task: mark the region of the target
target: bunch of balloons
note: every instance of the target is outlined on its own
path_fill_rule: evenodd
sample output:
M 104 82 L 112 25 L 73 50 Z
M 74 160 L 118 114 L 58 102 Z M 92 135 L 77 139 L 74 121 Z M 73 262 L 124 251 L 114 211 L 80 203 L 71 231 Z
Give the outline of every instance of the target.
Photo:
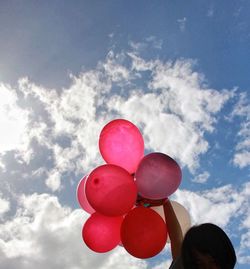
M 142 197 L 148 199 L 155 200 L 167 198 L 176 191 L 180 184 L 182 175 L 180 167 L 175 160 L 165 154 L 158 152 L 151 153 L 144 156 L 144 140 L 138 128 L 132 123 L 124 119 L 116 119 L 105 125 L 100 134 L 99 139 L 99 148 L 101 155 L 106 163 L 95 168 L 79 182 L 77 189 L 77 196 L 80 206 L 91 215 L 84 224 L 82 231 L 82 236 L 85 243 L 91 250 L 101 253 L 109 251 L 119 245 L 123 246 L 130 254 L 138 258 L 149 258 L 158 254 L 164 247 L 167 241 L 168 234 L 164 219 L 159 212 L 138 204 L 137 197 Z

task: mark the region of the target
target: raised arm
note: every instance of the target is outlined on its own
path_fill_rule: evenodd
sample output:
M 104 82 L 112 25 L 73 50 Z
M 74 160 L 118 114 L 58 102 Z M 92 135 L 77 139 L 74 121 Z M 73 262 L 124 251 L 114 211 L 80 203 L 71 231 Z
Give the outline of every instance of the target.
M 179 223 L 173 208 L 171 204 L 170 200 L 167 199 L 164 203 L 163 205 L 165 218 L 168 231 L 171 243 L 171 251 L 173 260 L 180 256 L 181 252 L 181 248 L 183 239 L 183 236 L 180 224 Z
M 173 260 L 174 260 L 179 257 L 181 253 L 181 249 L 183 238 L 182 230 L 173 208 L 169 199 L 167 197 L 166 199 L 154 200 L 148 199 L 138 196 L 137 203 L 139 205 L 146 205 L 150 207 L 159 206 L 163 206 L 166 223 L 167 228 L 169 235 L 171 243 L 171 251 Z

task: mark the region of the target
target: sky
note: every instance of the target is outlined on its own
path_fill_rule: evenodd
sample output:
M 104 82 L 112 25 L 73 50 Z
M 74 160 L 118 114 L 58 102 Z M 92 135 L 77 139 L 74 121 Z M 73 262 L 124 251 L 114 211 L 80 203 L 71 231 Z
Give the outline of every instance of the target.
M 224 229 L 232 241 L 237 255 L 237 269 L 249 268 L 250 262 L 250 107 L 249 103 L 250 67 L 250 34 L 250 1 L 190 1 L 150 0 L 64 1 L 24 1 L 0 0 L 0 176 L 0 267 L 7 269 L 54 268 L 66 269 L 93 268 L 100 269 L 123 268 L 160 269 L 167 268 L 171 262 L 169 244 L 154 258 L 143 260 L 132 257 L 120 246 L 105 254 L 95 253 L 88 249 L 81 239 L 82 226 L 90 216 L 79 207 L 76 197 L 76 190 L 79 180 L 104 162 L 101 157 L 98 148 L 99 133 L 105 124 L 116 118 L 124 118 L 134 123 L 141 130 L 145 143 L 145 154 L 152 152 L 162 152 L 174 158 L 181 167 L 183 176 L 180 188 L 169 198 L 183 204 L 189 212 L 193 225 L 211 221 Z

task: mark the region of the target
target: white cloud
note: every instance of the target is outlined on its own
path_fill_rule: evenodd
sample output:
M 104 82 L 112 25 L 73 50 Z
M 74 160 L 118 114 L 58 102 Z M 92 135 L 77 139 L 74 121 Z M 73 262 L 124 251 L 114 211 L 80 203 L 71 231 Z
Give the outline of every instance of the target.
M 122 269 L 128 269 L 126 268 L 136 269 L 141 268 L 139 269 L 144 269 L 148 268 L 146 260 L 143 260 L 135 258 L 127 253 L 123 247 L 118 247 L 112 254 L 103 264 L 100 268 L 103 269 L 113 268 Z
M 227 91 L 225 90 L 220 92 L 206 87 L 204 75 L 193 71 L 196 62 L 189 60 L 179 60 L 174 63 L 168 62 L 166 64 L 158 63 L 153 73 L 154 76 L 150 85 L 154 90 L 162 90 L 164 96 L 161 96 L 169 102 L 165 103 L 172 113 L 177 114 L 188 122 L 200 124 L 205 130 L 212 131 L 213 129 L 212 125 L 216 120 L 212 117 L 213 113 L 217 113 L 228 99 L 232 97 L 233 92 Z
M 250 229 L 250 214 L 248 214 L 242 223 L 243 227 Z
M 109 78 L 115 83 L 123 81 L 129 81 L 131 75 L 129 70 L 123 65 L 119 63 L 120 59 L 122 62 L 125 55 L 121 54 L 114 54 L 111 50 L 108 55 L 105 63 L 103 63 L 103 66 L 106 73 Z
M 98 254 L 91 251 L 84 244 L 81 237 L 81 233 L 82 225 L 89 216 L 81 210 L 73 210 L 60 204 L 57 197 L 46 194 L 33 194 L 20 197 L 18 206 L 18 210 L 15 216 L 7 222 L 0 224 L 0 262 L 3 267 L 9 269 L 13 269 L 17 267 L 27 269 L 36 267 L 38 269 L 46 267 L 55 269 L 81 268 L 109 269 L 114 268 L 123 269 L 128 268 L 142 268 L 146 269 L 149 265 L 146 260 L 142 260 L 134 258 L 125 251 L 122 247 L 118 247 L 114 250 L 105 254 Z M 230 220 L 237 217 L 239 213 L 244 215 L 249 212 L 247 199 L 249 199 L 249 185 L 245 184 L 238 192 L 233 186 L 229 185 L 216 189 L 196 193 L 179 189 L 173 197 L 188 209 L 193 220 L 193 224 L 205 222 L 212 222 L 217 224 L 226 230 L 234 229 L 234 233 L 239 232 L 237 227 L 229 227 Z M 239 251 L 240 263 L 247 263 L 249 258 L 246 251 L 249 247 L 249 232 L 244 232 L 241 237 L 241 246 Z M 168 253 L 159 254 L 164 257 L 164 262 L 160 259 L 154 263 L 154 269 L 160 269 L 169 265 L 171 261 Z M 243 225 L 248 226 L 248 221 L 245 221 Z
M 96 111 L 98 107 L 98 95 L 104 93 L 110 87 L 108 81 L 102 82 L 101 73 L 97 71 L 91 71 L 83 74 L 78 78 L 71 76 L 72 80 L 71 88 L 63 90 L 60 96 L 53 90 L 40 88 L 27 80 L 23 79 L 19 81 L 19 88 L 25 94 L 27 99 L 31 98 L 35 99 L 44 110 L 44 115 L 39 115 L 40 122 L 34 121 L 30 126 L 30 128 L 26 135 L 26 145 L 20 150 L 20 154 L 26 162 L 30 162 L 31 159 L 35 157 L 35 153 L 30 145 L 31 141 L 35 138 L 40 144 L 51 150 L 52 155 L 47 157 L 53 162 L 54 167 L 48 174 L 46 185 L 54 191 L 60 189 L 59 180 L 64 172 L 84 173 L 85 170 L 91 169 L 96 165 L 101 162 L 98 153 L 98 134 L 104 124 L 105 117 L 98 120 Z M 68 141 L 67 144 L 56 142 L 63 135 Z M 36 118 L 38 116 L 35 108 L 31 107 L 32 117 Z M 55 177 L 54 171 L 57 171 L 57 176 Z
M 1 97 L 0 101 L 1 141 L 0 150 L 2 160 L 6 150 L 16 150 L 13 154 L 8 155 L 4 164 L 0 162 L 0 168 L 13 177 L 21 186 L 24 180 L 42 175 L 44 184 L 53 191 L 63 190 L 64 173 L 84 174 L 103 162 L 98 151 L 98 136 L 103 126 L 109 121 L 117 117 L 124 117 L 138 125 L 143 134 L 147 151 L 159 151 L 168 154 L 180 162 L 182 167 L 186 167 L 193 173 L 199 166 L 199 158 L 210 148 L 205 133 L 214 132 L 219 112 L 227 101 L 235 95 L 235 91 L 210 89 L 204 75 L 195 71 L 195 62 L 191 60 L 164 61 L 158 60 L 147 60 L 139 56 L 139 51 L 148 47 L 147 43 L 130 43 L 133 52 L 116 54 L 111 51 L 105 60 L 92 70 L 83 72 L 77 76 L 71 75 L 71 86 L 59 90 L 47 89 L 31 82 L 26 78 L 20 79 L 18 85 L 15 89 L 6 84 L 0 84 Z M 121 247 L 108 254 L 98 255 L 88 250 L 81 240 L 81 227 L 87 216 L 80 210 L 72 210 L 61 205 L 56 197 L 47 194 L 22 196 L 19 202 L 19 209 L 16 216 L 0 225 L 0 264 L 5 268 L 61 268 L 95 268 L 99 269 L 118 268 L 147 268 L 147 264 L 128 255 Z M 245 250 L 249 248 L 249 230 L 250 226 L 249 211 L 249 185 L 242 190 L 237 191 L 231 184 L 223 187 L 195 193 L 190 191 L 178 190 L 174 196 L 181 203 L 187 207 L 194 223 L 210 221 L 230 230 L 230 221 L 235 218 L 242 217 L 239 227 L 235 227 L 237 233 L 239 228 L 242 233 L 239 254 L 242 262 L 249 262 L 249 257 Z M 249 106 L 246 100 L 246 94 L 241 94 L 240 100 L 234 109 L 233 116 L 245 118 L 238 135 L 239 140 L 235 148 L 234 164 L 245 168 L 250 162 L 249 153 Z M 10 201 L 0 197 L 0 212 L 4 217 L 10 210 Z M 146 41 L 154 47 L 161 49 L 162 43 L 150 36 Z M 193 179 L 199 182 L 206 182 L 209 176 L 207 171 Z M 170 260 L 155 265 L 154 269 L 159 269 L 169 265 Z M 186 17 L 179 21 L 181 29 L 185 30 Z M 27 192 L 36 188 L 38 182 L 32 182 L 32 188 L 27 188 Z M 7 173 L 6 180 L 10 180 Z
M 21 108 L 17 105 L 18 97 L 15 90 L 10 87 L 10 86 L 6 84 L 0 83 L 0 124 L 1 128 L 0 137 L 0 153 L 6 151 L 14 149 L 18 147 L 22 142 L 23 136 L 23 131 L 26 127 L 28 122 L 28 114 L 26 110 Z
M 9 201 L 5 199 L 0 196 L 0 219 L 2 218 L 5 213 L 9 211 L 10 207 L 10 203 Z
M 240 237 L 240 245 L 237 252 L 238 260 L 240 263 L 245 264 L 250 264 L 250 256 L 249 252 L 250 246 L 250 206 L 249 208 L 250 200 L 250 183 L 246 183 L 243 190 L 241 194 L 244 198 L 244 206 L 242 210 L 241 211 L 243 215 L 243 216 L 242 220 L 240 229 L 241 228 L 243 232 Z
M 31 269 L 35 268 L 39 269 L 46 268 L 75 269 L 86 268 L 107 269 L 116 268 L 120 269 L 131 268 L 146 268 L 146 261 L 136 259 L 127 254 L 124 249 L 119 247 L 115 250 L 105 254 L 94 253 L 86 247 L 81 238 L 81 229 L 88 216 L 81 210 L 72 210 L 61 205 L 56 197 L 45 194 L 34 194 L 29 196 L 22 196 L 19 202 L 19 208 L 16 215 L 12 220 L 0 225 L 0 262 L 2 267 L 8 269 L 20 268 Z
M 250 264 L 250 257 L 249 253 L 250 245 L 250 231 L 246 232 L 248 233 L 244 233 L 241 237 L 240 246 L 238 253 L 238 262 L 242 264 Z
M 136 89 L 130 92 L 130 94 L 127 98 L 117 95 L 110 98 L 108 105 L 110 111 L 115 110 L 117 114 L 130 120 L 143 127 L 142 129 L 148 149 L 155 151 L 160 151 L 180 160 L 183 165 L 187 165 L 190 170 L 194 170 L 199 164 L 199 155 L 205 153 L 209 146 L 203 135 L 205 131 L 213 132 L 213 125 L 216 121 L 215 115 L 222 107 L 227 100 L 232 97 L 233 93 L 229 91 L 225 91 L 219 92 L 212 89 L 208 89 L 204 83 L 204 78 L 202 74 L 197 73 L 192 70 L 194 64 L 190 61 L 178 61 L 174 63 L 169 62 L 165 63 L 158 61 L 151 61 L 147 62 L 134 54 L 128 54 L 132 59 L 132 68 L 138 72 L 147 70 L 151 72 L 151 80 L 148 80 L 148 89 L 147 93 L 141 90 Z
M 172 262 L 173 261 L 169 259 L 165 261 L 164 261 L 159 264 L 158 264 L 151 268 L 154 269 L 164 269 L 169 268 Z
M 146 147 L 152 151 L 160 151 L 180 160 L 184 166 L 185 164 L 191 169 L 195 168 L 198 164 L 198 155 L 205 152 L 208 148 L 208 144 L 202 137 L 202 133 L 192 125 L 182 121 L 181 118 L 173 114 L 168 113 L 164 113 L 166 103 L 165 105 L 163 102 L 168 99 L 162 100 L 161 96 L 153 93 L 141 95 L 137 92 L 127 100 L 120 98 L 114 98 L 110 99 L 109 104 L 110 109 L 117 109 L 121 114 L 121 116 L 129 119 L 139 125 L 144 126 L 143 131 Z
M 186 26 L 187 18 L 185 17 L 181 18 L 183 19 L 178 19 L 177 21 L 179 25 L 179 29 L 180 27 L 181 32 L 184 32 L 186 28 Z
M 233 158 L 233 163 L 241 168 L 242 168 L 246 167 L 250 165 L 250 111 L 249 98 L 246 92 L 244 93 L 245 92 L 239 94 L 239 100 L 235 106 L 233 112 L 232 111 L 232 116 L 237 117 L 239 117 L 243 119 L 240 124 L 240 131 L 238 132 L 238 136 L 239 140 L 235 148 L 235 154 Z
M 146 52 L 147 54 L 150 49 L 157 50 L 162 50 L 163 40 L 159 39 L 155 36 L 152 35 L 145 38 L 144 42 L 137 42 L 131 41 L 130 40 L 129 45 L 132 50 L 132 53 L 135 55 L 139 55 Z M 131 53 L 130 51 L 129 53 Z
M 148 45 L 144 42 L 138 42 L 130 41 L 129 44 L 131 48 L 132 48 L 134 52 L 138 53 L 145 49 L 147 46 Z
M 116 54 L 111 51 L 105 61 L 99 63 L 96 69 L 84 72 L 76 76 L 71 75 L 72 83 L 67 89 L 63 89 L 59 92 L 54 89 L 47 89 L 30 82 L 27 78 L 19 79 L 17 91 L 19 95 L 7 102 L 12 103 L 17 100 L 26 106 L 26 110 L 17 105 L 16 111 L 25 119 L 21 133 L 23 143 L 15 146 L 16 155 L 24 164 L 29 165 L 42 153 L 36 151 L 45 151 L 37 164 L 37 169 L 43 169 L 48 175 L 45 183 L 52 191 L 59 190 L 63 182 L 62 177 L 64 173 L 86 174 L 96 166 L 103 163 L 98 148 L 98 136 L 103 126 L 109 121 L 117 117 L 124 117 L 138 125 L 143 133 L 147 150 L 163 152 L 178 160 L 183 167 L 187 166 L 192 173 L 199 165 L 199 157 L 208 150 L 209 145 L 204 136 L 205 132 L 213 132 L 217 114 L 221 109 L 227 100 L 233 96 L 233 92 L 225 90 L 219 91 L 207 87 L 203 74 L 195 72 L 195 62 L 190 60 L 178 60 L 174 62 L 163 62 L 159 60 L 145 60 L 132 52 Z M 6 93 L 11 96 L 12 89 L 3 84 Z M 145 89 L 141 90 L 141 85 L 145 85 Z M 150 43 L 155 41 L 152 37 Z M 147 77 L 143 71 L 147 71 Z M 28 121 L 24 115 L 28 115 Z M 57 171 L 56 177 L 54 171 Z
M 242 191 L 237 192 L 232 185 L 228 185 L 221 187 L 195 193 L 190 191 L 183 190 L 179 190 L 175 193 L 174 198 L 186 207 L 190 213 L 194 225 L 205 222 L 211 222 L 216 224 L 222 227 L 226 227 L 229 223 L 232 218 L 242 209 L 245 213 L 248 207 L 244 202 L 246 198 Z
M 133 51 L 134 52 L 129 52 L 127 53 L 128 55 L 132 60 L 132 64 L 131 69 L 137 71 L 142 71 L 153 70 L 157 62 L 158 61 L 147 61 L 140 57 Z
M 150 43 L 148 44 L 151 44 L 153 48 L 158 49 L 162 49 L 162 47 L 163 41 L 159 39 L 158 39 L 154 36 L 148 36 L 150 37 L 146 38 L 146 41 Z
M 206 171 L 198 175 L 191 180 L 194 182 L 199 183 L 203 184 L 201 183 L 206 183 L 208 179 L 210 176 L 209 172 Z
M 248 151 L 243 150 L 243 151 L 239 152 L 241 153 L 236 153 L 233 160 L 234 164 L 240 167 L 241 168 L 245 167 L 250 165 L 250 152 Z
M 46 180 L 46 184 L 52 191 L 56 191 L 60 189 L 61 183 L 61 177 L 59 172 L 55 170 L 51 172 L 50 172 L 49 176 Z

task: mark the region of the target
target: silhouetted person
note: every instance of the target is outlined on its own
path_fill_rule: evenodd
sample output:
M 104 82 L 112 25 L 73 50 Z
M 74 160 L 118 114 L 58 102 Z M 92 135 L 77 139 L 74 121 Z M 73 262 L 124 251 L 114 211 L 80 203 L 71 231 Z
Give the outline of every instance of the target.
M 228 236 L 221 228 L 214 224 L 210 223 L 206 223 L 196 226 L 190 227 L 183 239 L 183 236 L 181 228 L 170 201 L 167 199 L 155 201 L 153 200 L 144 200 L 152 206 L 156 206 L 163 205 L 167 228 L 171 243 L 171 250 L 173 261 L 169 269 L 179 269 L 177 268 L 186 269 L 233 269 L 236 263 L 236 257 L 234 248 Z

